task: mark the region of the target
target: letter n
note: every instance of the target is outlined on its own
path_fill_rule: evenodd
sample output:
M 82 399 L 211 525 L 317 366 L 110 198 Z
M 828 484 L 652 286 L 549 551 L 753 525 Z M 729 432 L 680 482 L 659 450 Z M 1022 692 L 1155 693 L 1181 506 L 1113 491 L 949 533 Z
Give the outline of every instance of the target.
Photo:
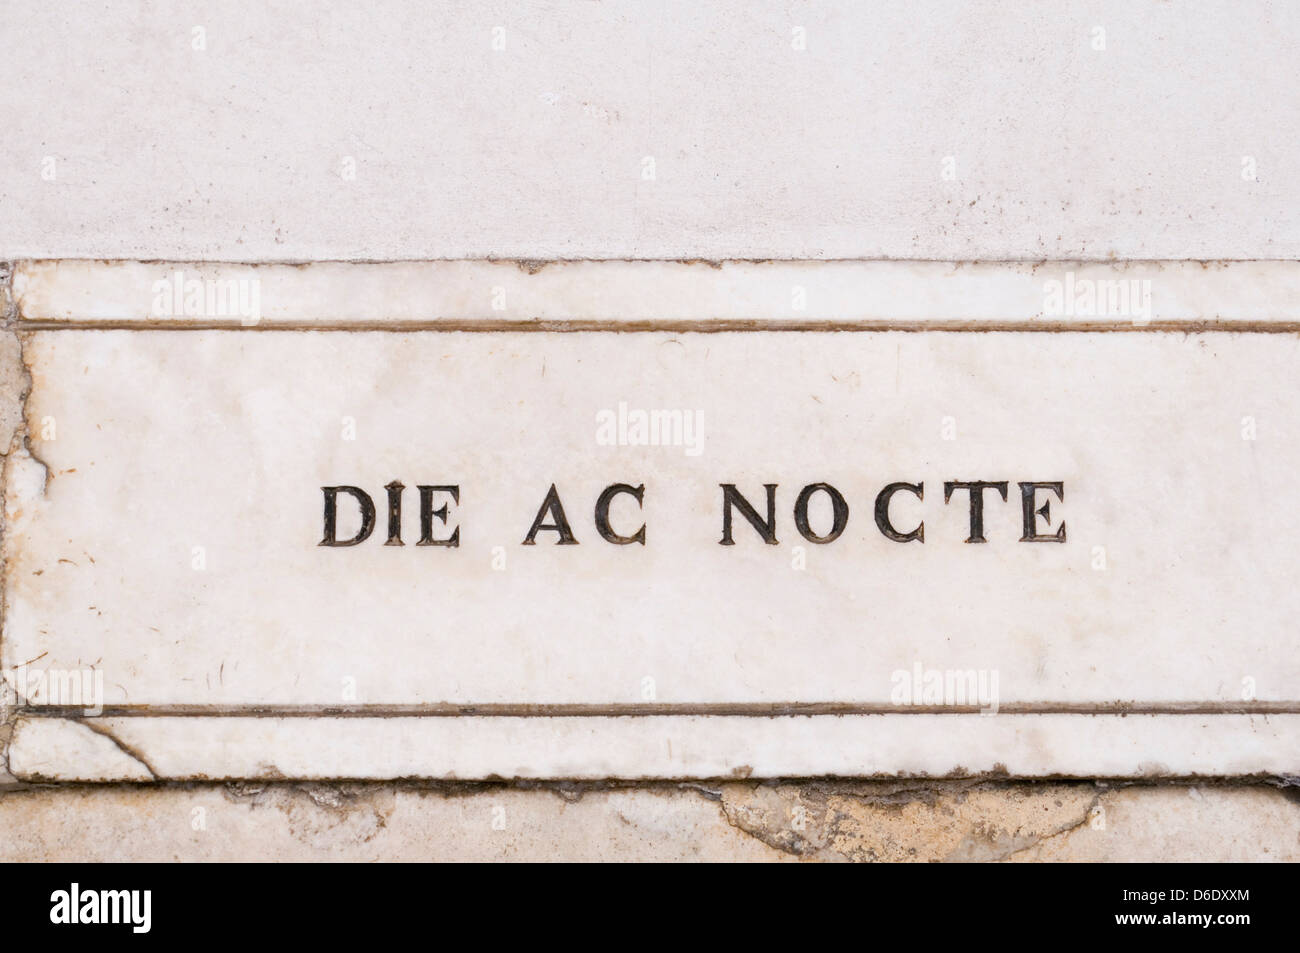
M 778 545 L 775 530 L 775 498 L 776 484 L 764 484 L 766 492 L 766 519 L 761 518 L 755 509 L 738 491 L 734 484 L 720 484 L 723 491 L 723 534 L 720 545 L 735 545 L 732 532 L 732 511 L 733 505 L 759 534 L 767 545 Z

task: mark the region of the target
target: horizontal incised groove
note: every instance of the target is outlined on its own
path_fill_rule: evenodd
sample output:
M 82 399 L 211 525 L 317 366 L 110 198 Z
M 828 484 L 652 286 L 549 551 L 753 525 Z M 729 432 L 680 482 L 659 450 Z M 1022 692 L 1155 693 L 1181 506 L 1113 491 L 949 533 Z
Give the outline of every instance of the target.
M 816 333 L 842 332 L 973 333 L 1181 333 L 1247 333 L 1300 334 L 1300 322 L 1187 321 L 1153 322 L 1144 326 L 1097 322 L 1064 323 L 976 321 L 919 321 L 897 322 L 861 321 L 809 321 L 805 322 L 719 319 L 682 321 L 438 321 L 409 322 L 398 325 L 375 322 L 326 323 L 285 321 L 248 326 L 227 322 L 194 322 L 185 324 L 143 321 L 71 321 L 23 320 L 17 324 L 19 329 L 34 331 L 229 331 L 250 332 L 305 331 L 406 333 L 421 332 L 676 333 L 789 332 Z
M 94 717 L 573 717 L 666 717 L 699 716 L 762 717 L 934 714 L 969 715 L 983 712 L 978 705 L 897 705 L 841 702 L 781 703 L 526 704 L 512 703 L 460 704 L 368 704 L 348 706 L 310 705 L 240 705 L 214 706 L 179 704 L 104 706 Z M 1089 715 L 1251 715 L 1300 714 L 1300 701 L 1258 701 L 1238 703 L 1190 702 L 1128 702 L 1100 703 L 1038 702 L 1007 703 L 997 706 L 996 714 Z M 27 714 L 72 717 L 83 717 L 87 711 L 79 706 L 23 706 L 19 709 Z

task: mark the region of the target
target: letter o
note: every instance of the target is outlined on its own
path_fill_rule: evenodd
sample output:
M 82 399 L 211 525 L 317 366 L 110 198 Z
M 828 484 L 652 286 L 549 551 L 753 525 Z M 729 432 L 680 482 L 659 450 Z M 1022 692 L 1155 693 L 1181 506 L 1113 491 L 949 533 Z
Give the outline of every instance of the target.
M 844 498 L 835 487 L 825 482 L 807 485 L 803 488 L 796 501 L 794 514 L 798 532 L 808 541 L 817 544 L 831 543 L 841 535 L 847 524 L 849 513 L 849 508 Z M 833 516 L 832 527 L 828 534 L 820 536 L 812 531 L 808 518 L 808 505 L 813 495 L 819 491 L 827 493 L 831 500 Z

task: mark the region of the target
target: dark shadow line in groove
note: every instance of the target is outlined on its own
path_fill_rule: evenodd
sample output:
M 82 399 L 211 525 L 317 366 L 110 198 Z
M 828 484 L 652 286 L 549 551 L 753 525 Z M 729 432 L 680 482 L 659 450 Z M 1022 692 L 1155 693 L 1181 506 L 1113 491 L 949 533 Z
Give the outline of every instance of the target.
M 347 706 L 315 705 L 240 705 L 212 706 L 181 704 L 103 706 L 99 714 L 89 715 L 79 706 L 23 706 L 19 714 L 92 720 L 96 718 L 254 717 L 319 718 L 479 717 L 540 718 L 573 717 L 787 717 L 872 715 L 978 715 L 985 707 L 978 705 L 900 705 L 826 702 L 814 703 L 505 704 L 371 704 Z M 1093 716 L 1162 715 L 1271 715 L 1300 714 L 1300 701 L 1237 703 L 1181 702 L 1133 702 L 1108 704 L 1051 702 L 1006 703 L 996 706 L 997 715 L 1089 715 Z

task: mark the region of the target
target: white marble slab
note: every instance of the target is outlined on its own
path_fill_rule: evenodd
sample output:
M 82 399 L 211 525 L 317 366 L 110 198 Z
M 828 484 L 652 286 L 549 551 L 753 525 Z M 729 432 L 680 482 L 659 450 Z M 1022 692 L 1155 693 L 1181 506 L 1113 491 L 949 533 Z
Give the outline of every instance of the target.
M 420 322 L 457 314 L 438 294 L 440 266 L 412 266 L 387 292 L 405 331 L 354 330 L 381 312 L 325 305 L 351 278 L 379 290 L 391 267 L 322 266 L 320 288 L 277 314 L 290 326 L 148 328 L 134 292 L 154 266 L 70 264 L 21 267 L 19 336 L 30 381 L 23 429 L 5 463 L 5 612 L 0 661 L 25 703 L 8 759 L 19 776 L 66 780 L 133 777 L 667 777 L 792 774 L 1244 775 L 1298 773 L 1292 721 L 1300 712 L 1300 659 L 1293 646 L 1300 511 L 1289 505 L 1296 471 L 1300 344 L 1292 333 L 1167 330 L 978 331 L 578 330 L 425 330 Z M 537 290 L 553 319 L 612 329 L 638 313 L 617 265 L 589 265 L 574 286 Z M 1022 268 L 979 269 L 974 283 L 1010 301 L 1004 322 L 1037 320 L 1016 303 Z M 660 265 L 666 299 L 692 320 L 689 285 L 707 266 Z M 734 508 L 727 546 L 725 485 L 733 485 L 765 521 L 765 484 L 775 484 L 771 533 Z M 326 527 L 327 488 L 357 487 L 375 504 L 371 535 L 349 547 L 363 520 L 351 490 L 336 490 L 337 525 Z M 554 485 L 576 546 L 553 528 L 529 533 Z M 838 537 L 828 489 L 811 490 L 807 526 L 798 521 L 801 490 L 829 485 L 842 496 L 848 513 Z M 945 483 L 1006 482 L 984 493 L 983 531 L 974 533 L 968 491 Z M 264 272 L 285 295 L 309 286 L 315 267 Z M 401 482 L 400 545 L 388 545 L 392 482 Z M 769 280 L 761 265 L 736 266 L 739 285 Z M 602 492 L 617 485 L 603 532 L 596 515 Z M 75 305 L 80 280 L 103 307 Z M 641 415 L 668 428 L 639 440 Z M 733 312 L 761 321 L 758 297 Z M 888 505 L 878 519 L 881 489 L 901 483 Z M 460 266 L 523 274 L 513 263 Z M 611 309 L 598 321 L 602 272 Z M 1290 269 L 1259 272 L 1285 288 Z M 902 280 L 927 288 L 926 265 Z M 1021 483 L 1034 492 L 1027 530 Z M 1192 289 L 1196 271 L 1170 269 Z M 1231 283 L 1199 288 L 1227 297 Z

